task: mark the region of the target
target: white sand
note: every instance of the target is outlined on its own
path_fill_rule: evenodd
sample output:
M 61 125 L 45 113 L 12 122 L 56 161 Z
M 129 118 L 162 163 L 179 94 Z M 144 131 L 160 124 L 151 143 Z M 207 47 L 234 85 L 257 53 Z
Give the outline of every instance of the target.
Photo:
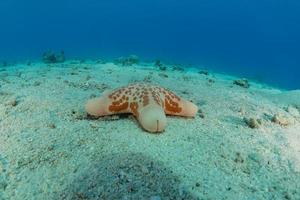
M 197 73 L 195 69 L 191 69 L 187 72 L 173 71 L 170 66 L 166 71 L 160 71 L 151 64 L 143 64 L 139 66 L 117 66 L 111 63 L 105 64 L 97 64 L 92 62 L 82 63 L 71 61 L 64 64 L 47 65 L 39 63 L 28 66 L 21 65 L 0 70 L 0 199 L 129 199 L 219 199 L 300 199 L 300 117 L 296 101 L 300 99 L 300 94 L 292 91 L 294 99 L 291 103 L 288 93 L 263 85 L 251 82 L 250 88 L 246 89 L 233 84 L 234 77 L 217 74 L 204 75 Z M 188 119 L 177 117 L 168 117 L 168 124 L 165 132 L 156 136 L 143 131 L 133 117 L 108 117 L 95 120 L 87 119 L 83 109 L 85 102 L 93 95 L 100 96 L 105 89 L 112 89 L 136 81 L 143 80 L 169 88 L 180 96 L 191 100 L 201 107 L 205 118 Z M 250 129 L 244 121 L 244 117 L 262 119 L 262 125 L 257 129 Z M 282 126 L 270 120 L 277 113 L 289 122 L 289 126 Z M 209 78 L 216 82 L 210 83 Z

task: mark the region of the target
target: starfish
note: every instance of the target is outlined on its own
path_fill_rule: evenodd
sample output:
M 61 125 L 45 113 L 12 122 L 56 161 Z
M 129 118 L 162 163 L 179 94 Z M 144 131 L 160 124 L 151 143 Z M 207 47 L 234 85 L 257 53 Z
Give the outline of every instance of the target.
M 86 105 L 86 110 L 88 114 L 97 117 L 122 113 L 132 113 L 139 122 L 142 127 L 147 131 L 155 133 L 164 131 L 166 124 L 166 115 L 174 115 L 188 117 L 195 117 L 198 110 L 197 106 L 191 102 L 183 99 L 167 89 L 157 86 L 150 85 L 143 83 L 135 83 L 109 92 L 109 91 L 103 93 L 101 97 L 89 100 Z

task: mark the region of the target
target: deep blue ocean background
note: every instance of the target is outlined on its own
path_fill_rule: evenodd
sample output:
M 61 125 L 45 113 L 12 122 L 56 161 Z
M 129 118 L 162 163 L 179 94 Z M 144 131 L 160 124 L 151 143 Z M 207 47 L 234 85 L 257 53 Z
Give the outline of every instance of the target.
M 59 50 L 64 49 L 67 58 L 115 58 L 123 55 L 136 54 L 142 58 L 149 60 L 159 58 L 166 61 L 201 66 L 213 70 L 242 76 L 265 82 L 275 86 L 291 89 L 300 89 L 300 0 L 187 0 L 183 1 L 173 0 L 153 0 L 149 1 L 135 0 L 120 1 L 112 0 L 53 0 L 49 1 L 33 0 L 0 0 L 0 60 L 6 60 L 10 62 L 17 60 L 40 59 L 43 52 L 48 49 Z

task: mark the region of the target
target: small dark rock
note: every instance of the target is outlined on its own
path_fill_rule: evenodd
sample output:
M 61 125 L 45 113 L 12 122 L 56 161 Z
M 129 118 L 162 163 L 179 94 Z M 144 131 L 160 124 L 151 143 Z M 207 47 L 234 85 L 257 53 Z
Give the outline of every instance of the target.
M 208 79 L 208 83 L 211 84 L 215 83 L 215 80 L 211 79 Z
M 90 80 L 92 77 L 89 75 L 88 74 L 85 78 L 86 81 Z
M 49 51 L 44 52 L 43 57 L 43 62 L 48 64 L 57 63 L 61 63 L 65 61 L 65 58 L 64 51 L 62 51 L 58 54 L 56 54 L 49 50 Z
M 150 83 L 151 83 L 153 78 L 152 77 L 151 75 L 148 75 L 144 77 L 143 82 Z
M 168 75 L 163 73 L 161 73 L 158 75 L 164 78 L 168 78 Z
M 199 74 L 206 75 L 206 76 L 210 74 L 209 73 L 207 70 L 202 70 L 198 72 Z
M 14 107 L 17 106 L 18 103 L 16 98 L 13 99 L 7 102 L 7 105 Z
M 33 86 L 37 86 L 41 85 L 41 82 L 39 81 L 35 81 L 33 84 Z
M 261 124 L 261 120 L 260 119 L 250 118 L 249 119 L 245 118 L 244 117 L 244 121 L 248 126 L 249 127 L 253 129 L 258 128 L 259 128 Z
M 205 116 L 202 110 L 200 109 L 199 108 L 198 113 L 199 117 L 203 119 L 204 117 L 205 119 Z
M 51 145 L 47 147 L 48 152 L 49 151 L 53 151 L 54 149 L 54 145 Z
M 234 160 L 234 162 L 239 163 L 243 163 L 244 162 L 244 158 L 242 157 L 240 152 L 238 152 L 237 151 L 236 156 Z
M 69 73 L 71 74 L 69 75 L 78 75 L 78 73 L 74 71 Z
M 156 60 L 154 65 L 160 69 L 158 70 L 164 71 L 168 68 L 159 60 Z
M 285 192 L 284 197 L 284 199 L 289 200 L 291 200 L 292 199 L 291 195 L 287 192 Z
M 48 128 L 55 129 L 56 127 L 57 126 L 53 123 L 50 123 L 48 126 L 50 127 Z
M 244 88 L 249 88 L 250 86 L 250 85 L 247 79 L 238 79 L 240 80 L 235 80 L 232 82 L 236 85 L 240 86 Z
M 276 114 L 272 117 L 271 121 L 274 123 L 278 124 L 282 126 L 288 126 L 290 123 L 288 119 L 284 117 L 277 114 Z
M 184 72 L 184 68 L 183 68 L 179 66 L 173 66 L 173 70 L 175 71 L 176 70 L 177 71 Z
M 165 66 L 159 66 L 159 70 L 164 71 L 166 71 L 167 67 Z
M 162 62 L 160 60 L 156 60 L 154 65 L 158 67 L 159 67 L 163 66 Z
M 90 98 L 96 98 L 97 97 L 96 94 L 92 94 L 91 93 Z

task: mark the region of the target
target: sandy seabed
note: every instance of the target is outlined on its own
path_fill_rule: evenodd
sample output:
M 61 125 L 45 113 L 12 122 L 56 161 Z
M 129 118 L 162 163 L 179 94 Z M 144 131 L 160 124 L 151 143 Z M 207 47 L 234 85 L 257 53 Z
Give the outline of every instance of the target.
M 300 91 L 284 91 L 262 84 L 250 82 L 250 87 L 246 88 L 233 84 L 234 80 L 240 78 L 214 73 L 199 73 L 199 69 L 188 68 L 184 71 L 177 67 L 167 66 L 166 70 L 158 70 L 152 62 L 131 66 L 124 66 L 107 63 L 69 61 L 62 64 L 54 64 L 32 63 L 31 66 L 19 65 L 0 68 L 0 199 L 26 200 L 39 199 L 147 199 L 151 200 L 182 199 L 232 200 L 275 199 L 300 200 Z M 92 97 L 99 96 L 105 91 L 139 81 L 166 87 L 182 97 L 193 101 L 203 111 L 193 119 L 169 116 L 166 130 L 161 134 L 152 134 L 145 132 L 131 115 L 106 117 L 95 119 L 89 119 L 84 111 L 84 103 Z M 249 128 L 251 119 L 256 128 Z

